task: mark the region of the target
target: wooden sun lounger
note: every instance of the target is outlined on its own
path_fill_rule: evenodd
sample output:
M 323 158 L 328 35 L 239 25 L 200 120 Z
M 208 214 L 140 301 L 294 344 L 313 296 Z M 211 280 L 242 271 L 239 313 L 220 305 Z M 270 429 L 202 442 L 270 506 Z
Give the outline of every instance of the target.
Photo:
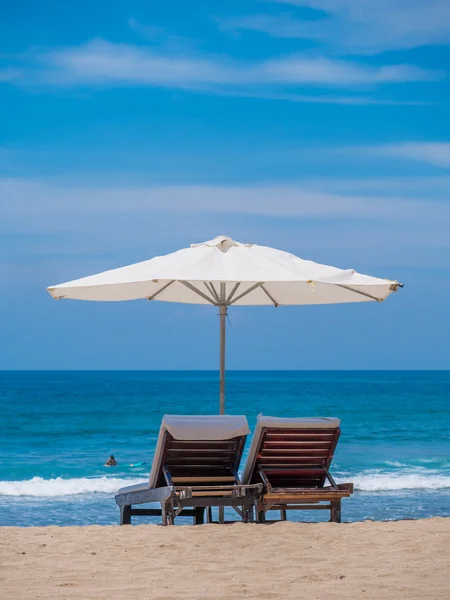
M 163 420 L 149 483 L 120 489 L 115 499 L 120 509 L 120 524 L 130 524 L 132 516 L 161 516 L 163 525 L 173 524 L 177 516 L 192 516 L 195 524 L 203 523 L 206 509 L 208 522 L 211 522 L 211 507 L 231 507 L 237 512 L 244 522 L 251 520 L 258 496 L 262 490 L 262 484 L 242 485 L 238 475 L 238 469 L 245 443 L 248 427 L 245 417 L 218 416 L 214 417 L 180 417 L 166 416 Z M 189 426 L 191 432 L 197 432 L 202 439 L 179 439 L 178 431 L 189 436 Z M 148 503 L 159 503 L 161 508 L 135 508 L 135 506 Z M 212 439 L 208 439 L 208 424 L 214 421 L 215 433 Z M 230 438 L 216 439 L 226 436 L 228 431 L 241 433 Z M 188 422 L 188 430 L 183 432 L 183 421 Z M 226 424 L 223 435 L 219 432 L 222 424 Z
M 244 483 L 261 483 L 265 486 L 258 500 L 258 521 L 265 522 L 268 510 L 280 510 L 281 520 L 286 520 L 286 510 L 330 510 L 330 521 L 341 522 L 341 500 L 353 493 L 353 483 L 336 484 L 329 470 L 335 449 L 340 435 L 339 419 L 278 419 L 270 417 L 259 417 L 248 459 L 242 479 Z

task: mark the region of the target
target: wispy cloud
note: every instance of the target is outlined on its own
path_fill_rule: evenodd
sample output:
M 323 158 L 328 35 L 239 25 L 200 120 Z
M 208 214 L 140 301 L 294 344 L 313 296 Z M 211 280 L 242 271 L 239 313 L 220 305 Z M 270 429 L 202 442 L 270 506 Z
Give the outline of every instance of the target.
M 329 27 L 329 22 L 322 20 L 318 22 L 298 18 L 291 14 L 254 13 L 256 14 L 243 15 L 238 17 L 221 17 L 216 19 L 222 30 L 230 32 L 249 31 L 264 33 L 276 38 L 321 39 L 325 41 L 327 36 L 326 31 Z
M 198 40 L 184 36 L 175 34 L 162 27 L 149 24 L 143 23 L 132 17 L 128 19 L 128 27 L 139 37 L 163 48 L 167 52 L 186 52 L 187 49 L 193 49 L 199 46 Z
M 386 50 L 407 49 L 423 45 L 450 43 L 450 3 L 446 0 L 370 0 L 271 0 L 279 4 L 315 9 L 319 12 L 314 20 L 290 13 L 281 15 L 263 14 L 249 15 L 237 18 L 221 20 L 223 26 L 237 30 L 253 30 L 263 32 L 275 37 L 313 39 L 345 52 L 374 53 Z
M 11 82 L 18 79 L 22 76 L 22 71 L 18 69 L 10 67 L 6 67 L 4 68 L 0 68 L 0 82 Z
M 222 89 L 218 92 L 222 95 L 226 95 L 244 97 L 250 97 L 262 99 L 284 101 L 299 103 L 332 104 L 337 104 L 345 106 L 362 106 L 366 105 L 391 106 L 431 106 L 437 103 L 432 101 L 408 100 L 396 100 L 376 97 L 358 94 L 344 96 L 327 94 L 318 95 L 291 93 L 268 92 L 261 90 L 254 91 L 250 90 L 226 91 Z
M 366 147 L 362 149 L 366 153 L 374 155 L 404 159 L 409 159 L 441 167 L 450 169 L 450 142 L 406 142 L 397 144 Z
M 426 267 L 430 264 L 448 269 L 450 253 L 442 251 L 449 248 L 450 205 L 442 200 L 437 190 L 438 182 L 431 186 L 417 178 L 406 180 L 303 180 L 291 185 L 255 183 L 244 185 L 133 185 L 109 182 L 79 185 L 84 178 L 80 177 L 57 184 L 50 180 L 0 179 L 0 197 L 2 201 L 0 227 L 0 270 L 7 260 L 6 281 L 23 280 L 18 264 L 32 270 L 30 278 L 48 271 L 47 280 L 69 279 L 143 259 L 157 252 L 168 252 L 178 247 L 225 232 L 241 240 L 288 248 L 300 255 L 324 262 L 329 261 L 331 250 L 334 263 L 349 267 L 362 260 L 378 266 L 397 264 Z
M 72 225 L 71 217 L 88 212 L 92 215 L 143 213 L 149 215 L 156 211 L 171 211 L 193 213 L 201 212 L 285 217 L 340 218 L 383 218 L 421 221 L 440 211 L 450 218 L 450 208 L 439 202 L 433 203 L 433 194 L 424 191 L 420 197 L 410 197 L 399 189 L 390 194 L 388 183 L 376 193 L 362 193 L 364 181 L 354 182 L 352 189 L 333 191 L 334 181 L 305 180 L 292 185 L 256 183 L 245 185 L 122 185 L 118 183 L 83 186 L 72 181 L 57 184 L 50 181 L 3 178 L 0 182 L 0 196 L 7 199 L 3 210 L 5 220 L 12 219 L 27 226 L 34 226 L 38 223 L 54 222 L 57 217 Z
M 69 82 L 101 84 L 108 82 L 186 87 L 215 84 L 247 86 L 253 84 L 297 84 L 343 86 L 356 86 L 397 82 L 420 81 L 439 78 L 441 74 L 410 65 L 392 65 L 377 67 L 319 57 L 287 56 L 254 63 L 244 63 L 211 56 L 201 57 L 168 55 L 156 52 L 151 48 L 121 44 L 113 44 L 99 39 L 77 48 L 64 49 L 41 56 L 47 67 L 55 68 L 58 75 L 64 74 Z M 52 76 L 51 71 L 46 74 Z
M 318 56 L 291 55 L 250 62 L 239 61 L 221 56 L 190 53 L 169 52 L 162 47 L 110 43 L 104 40 L 95 40 L 78 47 L 62 48 L 37 54 L 28 66 L 27 80 L 36 84 L 58 86 L 142 86 L 165 87 L 217 93 L 232 93 L 246 95 L 261 95 L 275 98 L 277 92 L 286 94 L 283 99 L 309 102 L 313 101 L 334 102 L 324 94 L 319 97 L 298 93 L 302 88 L 311 87 L 358 90 L 387 84 L 437 80 L 444 75 L 440 72 L 426 70 L 413 65 L 399 64 L 376 66 Z M 338 97 L 333 101 L 344 103 L 369 103 L 369 98 L 349 98 Z M 391 103 L 388 99 L 381 103 Z

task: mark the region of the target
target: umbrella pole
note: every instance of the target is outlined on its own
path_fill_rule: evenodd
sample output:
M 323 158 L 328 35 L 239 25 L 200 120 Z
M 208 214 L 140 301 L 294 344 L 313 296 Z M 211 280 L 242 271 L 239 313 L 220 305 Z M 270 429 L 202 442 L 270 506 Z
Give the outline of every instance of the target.
M 221 415 L 225 413 L 225 354 L 226 332 L 227 307 L 225 304 L 220 304 L 219 308 L 220 322 L 220 413 Z M 220 300 L 224 303 L 226 298 L 226 283 L 220 283 Z M 218 510 L 218 522 L 223 525 L 224 522 L 224 508 L 222 505 Z
M 220 414 L 225 414 L 225 352 L 226 332 L 226 328 L 227 306 L 223 305 L 220 305 L 220 373 Z

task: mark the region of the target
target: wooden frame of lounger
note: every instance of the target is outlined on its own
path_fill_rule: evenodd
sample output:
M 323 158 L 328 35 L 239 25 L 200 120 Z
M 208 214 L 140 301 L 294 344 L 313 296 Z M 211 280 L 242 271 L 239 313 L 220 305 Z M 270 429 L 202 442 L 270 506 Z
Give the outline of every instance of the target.
M 256 453 L 248 476 L 243 479 L 249 483 L 263 483 L 264 489 L 258 500 L 257 521 L 266 522 L 266 513 L 270 510 L 280 510 L 281 520 L 286 520 L 286 510 L 330 510 L 330 522 L 341 522 L 341 500 L 353 493 L 353 483 L 336 484 L 329 471 L 333 456 L 340 434 L 339 426 L 331 428 L 280 427 L 269 426 L 262 428 Z
M 246 435 L 223 440 L 176 440 L 169 432 L 165 430 L 162 445 L 162 456 L 157 477 L 157 484 L 154 488 L 143 486 L 131 486 L 130 491 L 125 488 L 123 492 L 116 495 L 115 500 L 120 509 L 120 525 L 130 524 L 132 516 L 161 516 L 163 525 L 173 525 L 177 516 L 192 516 L 195 524 L 203 523 L 206 508 L 208 522 L 211 522 L 211 507 L 231 507 L 237 512 L 244 522 L 250 522 L 259 495 L 262 490 L 262 484 L 242 485 L 238 473 L 238 469 L 245 443 Z M 143 508 L 134 508 L 135 505 L 156 502 L 160 504 L 161 509 Z

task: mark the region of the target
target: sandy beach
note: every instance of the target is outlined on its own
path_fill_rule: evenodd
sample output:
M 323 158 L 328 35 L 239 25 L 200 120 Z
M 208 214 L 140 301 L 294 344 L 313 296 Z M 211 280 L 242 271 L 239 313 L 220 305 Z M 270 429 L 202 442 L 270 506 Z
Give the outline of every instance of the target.
M 160 527 L 154 525 L 130 527 L 110 526 L 24 528 L 6 527 L 1 529 L 0 556 L 0 586 L 2 598 L 32 599 L 39 598 L 117 600 L 130 597 L 160 599 L 234 599 L 247 598 L 276 599 L 391 598 L 432 599 L 449 598 L 448 574 L 450 565 L 450 519 L 433 518 L 419 521 L 304 524 L 286 522 L 263 526 L 253 524 Z

